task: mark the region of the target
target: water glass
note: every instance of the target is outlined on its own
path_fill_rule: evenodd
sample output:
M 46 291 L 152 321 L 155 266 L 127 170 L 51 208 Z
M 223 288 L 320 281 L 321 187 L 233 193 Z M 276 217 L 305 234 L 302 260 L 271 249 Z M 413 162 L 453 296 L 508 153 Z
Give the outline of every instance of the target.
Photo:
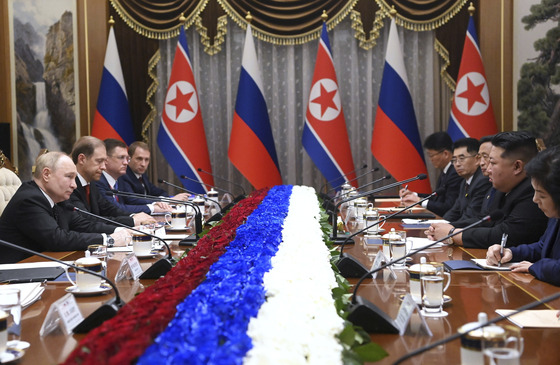
M 19 341 L 21 337 L 21 311 L 20 290 L 15 288 L 11 288 L 0 288 L 0 311 L 7 313 L 7 341 Z
M 489 331 L 487 326 L 483 328 L 482 350 L 484 358 L 484 365 L 520 365 L 520 358 L 523 351 L 524 343 L 520 333 L 520 329 L 517 327 L 506 325 L 504 326 L 491 326 L 502 330 L 498 332 Z
M 443 282 L 444 280 L 442 276 L 432 275 L 426 275 L 421 278 L 423 293 L 423 309 L 426 314 L 438 314 L 442 312 L 443 300 Z

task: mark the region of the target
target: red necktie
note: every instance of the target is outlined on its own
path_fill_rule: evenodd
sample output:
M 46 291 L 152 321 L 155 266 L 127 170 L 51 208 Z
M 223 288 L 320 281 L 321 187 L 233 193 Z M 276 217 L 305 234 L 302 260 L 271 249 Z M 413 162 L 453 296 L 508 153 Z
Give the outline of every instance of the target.
M 90 186 L 88 183 L 84 188 L 86 194 L 86 198 L 89 205 L 91 205 L 90 200 Z

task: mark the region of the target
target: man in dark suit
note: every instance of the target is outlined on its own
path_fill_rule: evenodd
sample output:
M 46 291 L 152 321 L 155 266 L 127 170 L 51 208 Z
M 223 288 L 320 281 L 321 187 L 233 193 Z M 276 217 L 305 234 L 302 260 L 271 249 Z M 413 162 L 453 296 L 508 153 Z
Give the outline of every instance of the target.
M 479 166 L 479 141 L 473 138 L 464 138 L 456 141 L 453 146 L 453 155 L 452 162 L 458 175 L 463 178 L 460 188 L 459 195 L 453 206 L 443 217 L 455 227 L 464 227 L 463 221 L 473 218 L 477 218 L 480 214 L 481 208 L 487 192 L 491 186 L 488 177 L 484 176 Z
M 37 158 L 33 180 L 23 183 L 11 200 L 0 218 L 0 239 L 37 251 L 55 251 L 86 250 L 89 244 L 125 245 L 127 240 L 130 236 L 126 229 L 122 229 L 116 232 L 114 226 L 86 219 L 71 209 L 67 209 L 65 204 L 76 187 L 76 167 L 68 155 L 60 152 L 49 152 Z M 24 253 L 15 250 L 2 248 L 0 263 L 11 263 L 19 261 L 29 256 Z
M 537 153 L 537 146 L 534 138 L 529 133 L 521 131 L 503 132 L 493 137 L 489 160 L 488 173 L 493 186 L 497 190 L 488 208 L 489 212 L 500 210 L 505 214 L 501 220 L 484 223 L 480 226 L 460 233 L 453 237 L 449 242 L 473 248 L 487 248 L 494 244 L 499 244 L 503 233 L 509 234 L 507 246 L 515 246 L 528 242 L 536 242 L 546 229 L 548 219 L 533 201 L 534 191 L 530 181 L 525 172 L 524 167 Z M 447 224 L 437 224 L 432 226 L 425 232 L 428 237 L 437 240 L 456 230 L 454 226 Z
M 132 215 L 112 204 L 106 199 L 102 197 L 94 182 L 100 179 L 102 173 L 106 168 L 107 155 L 104 142 L 92 136 L 84 136 L 77 140 L 74 145 L 71 155 L 72 159 L 76 166 L 77 171 L 76 182 L 77 187 L 72 194 L 69 201 L 76 207 L 107 218 L 129 226 L 136 226 L 142 224 L 148 224 L 156 222 L 154 218 L 145 213 L 132 214 Z M 91 215 L 85 217 L 91 219 Z
M 437 169 L 442 171 L 437 181 L 436 190 L 441 189 L 442 192 L 434 197 L 422 203 L 423 207 L 442 217 L 454 204 L 459 194 L 459 189 L 462 179 L 456 172 L 454 167 L 451 163 L 453 151 L 453 143 L 449 135 L 445 132 L 436 132 L 426 138 L 424 142 L 424 147 L 432 164 Z M 402 188 L 399 193 L 402 201 L 404 205 L 409 205 L 417 202 L 421 199 L 417 193 Z
M 126 173 L 128 164 L 130 160 L 128 153 L 127 145 L 122 141 L 114 139 L 106 139 L 104 142 L 108 157 L 106 163 L 106 167 L 96 185 L 102 196 L 104 198 L 113 205 L 129 213 L 138 213 L 142 212 L 148 214 L 165 212 L 169 212 L 173 209 L 167 203 L 161 202 L 153 202 L 138 204 L 126 203 L 122 197 L 117 195 L 107 195 L 112 189 L 121 191 L 124 190 L 121 186 L 119 178 Z
M 127 169 L 126 174 L 122 176 L 119 180 L 121 186 L 121 190 L 144 195 L 169 197 L 169 194 L 164 190 L 152 184 L 147 176 L 146 172 L 150 162 L 150 154 L 149 147 L 146 143 L 137 141 L 131 144 L 128 151 L 130 158 Z M 151 200 L 133 197 L 122 196 L 123 201 L 128 204 L 144 204 L 151 203 Z M 186 193 L 181 193 L 172 197 L 171 199 L 187 201 L 190 196 Z

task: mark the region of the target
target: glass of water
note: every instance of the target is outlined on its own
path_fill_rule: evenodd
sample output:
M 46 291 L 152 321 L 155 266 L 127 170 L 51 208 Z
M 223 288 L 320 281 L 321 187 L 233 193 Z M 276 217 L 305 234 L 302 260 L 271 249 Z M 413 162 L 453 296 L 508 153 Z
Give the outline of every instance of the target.
M 20 290 L 16 288 L 10 288 L 8 287 L 4 288 L 0 287 L 0 311 L 4 312 L 7 316 L 7 341 L 19 341 L 21 337 L 21 313 Z

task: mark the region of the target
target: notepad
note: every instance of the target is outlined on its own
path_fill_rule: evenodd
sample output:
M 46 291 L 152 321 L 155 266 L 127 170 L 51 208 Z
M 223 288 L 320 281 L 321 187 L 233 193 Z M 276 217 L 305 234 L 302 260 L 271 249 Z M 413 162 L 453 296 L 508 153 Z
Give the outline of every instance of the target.
M 450 223 L 446 220 L 442 219 L 402 219 L 402 224 L 401 224 L 403 228 L 409 228 L 425 229 L 429 228 L 431 224 L 442 223 Z
M 489 265 L 486 264 L 486 259 L 472 259 L 470 260 L 452 260 L 444 261 L 443 264 L 450 270 L 476 270 L 499 271 L 507 271 L 511 270 L 511 265 L 516 264 L 509 262 L 501 265 L 501 267 Z
M 558 310 L 527 310 L 509 317 L 508 320 L 521 328 L 560 328 L 560 322 L 557 317 Z M 511 313 L 515 312 L 515 310 L 502 309 L 498 309 L 495 312 L 503 317 Z
M 486 270 L 503 271 L 509 271 L 511 270 L 511 266 L 517 263 L 518 262 L 512 262 L 504 263 L 500 266 L 495 266 L 486 264 L 486 259 L 470 259 L 474 262 L 481 267 Z

